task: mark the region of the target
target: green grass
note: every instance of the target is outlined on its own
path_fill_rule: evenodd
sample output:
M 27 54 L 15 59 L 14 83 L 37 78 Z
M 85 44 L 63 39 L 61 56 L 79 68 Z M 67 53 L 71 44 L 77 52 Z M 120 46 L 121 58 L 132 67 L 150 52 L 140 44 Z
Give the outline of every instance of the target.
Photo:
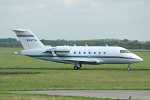
M 22 49 L 16 49 L 19 53 L 18 55 L 13 54 L 14 50 L 5 48 L 0 48 L 0 91 L 23 90 L 77 90 L 129 90 L 149 90 L 150 88 L 150 71 L 134 71 L 120 70 L 122 69 L 126 69 L 128 65 L 115 64 L 111 64 L 107 66 L 103 65 L 83 65 L 82 69 L 121 69 L 119 70 L 73 70 L 73 65 L 50 62 L 32 58 L 20 55 L 20 51 Z M 149 62 L 150 57 L 150 53 L 148 52 L 134 52 L 138 55 L 144 59 L 144 61 L 139 63 L 133 64 L 131 65 L 131 69 L 150 69 Z
M 67 96 L 62 96 L 50 95 L 36 94 L 22 94 L 8 93 L 0 93 L 0 100 L 113 100 L 111 99 L 109 99 L 105 98 L 107 99 L 97 98 L 85 97 L 81 97 Z M 112 99 L 114 100 L 119 100 L 121 99 Z
M 97 71 L 81 70 L 77 71 L 71 70 L 48 70 L 44 72 L 46 73 L 34 74 L 26 74 L 8 75 L 4 75 L 0 76 L 0 81 L 1 87 L 0 85 L 0 90 L 4 91 L 9 90 L 34 90 L 106 90 L 104 89 L 113 90 L 124 90 L 122 89 L 129 90 L 136 90 L 134 89 L 143 90 L 149 90 L 150 88 L 150 73 L 149 71 L 143 72 L 145 71 Z

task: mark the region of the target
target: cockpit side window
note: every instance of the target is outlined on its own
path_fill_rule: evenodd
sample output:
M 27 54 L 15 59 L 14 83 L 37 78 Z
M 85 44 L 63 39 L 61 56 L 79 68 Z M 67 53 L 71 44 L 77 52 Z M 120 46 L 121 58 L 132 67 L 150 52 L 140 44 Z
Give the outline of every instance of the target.
M 126 50 L 126 53 L 132 53 L 128 50 Z
M 120 50 L 120 53 L 130 53 L 130 51 L 128 50 Z
M 125 50 L 120 50 L 120 53 L 125 53 Z

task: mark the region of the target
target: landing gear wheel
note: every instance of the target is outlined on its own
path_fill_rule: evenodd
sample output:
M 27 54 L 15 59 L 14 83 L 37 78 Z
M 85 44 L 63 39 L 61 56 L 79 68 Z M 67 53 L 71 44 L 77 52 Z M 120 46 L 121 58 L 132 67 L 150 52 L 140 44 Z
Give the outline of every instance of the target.
M 127 70 L 130 70 L 130 68 L 127 68 Z
M 74 66 L 74 70 L 79 70 L 79 67 L 78 66 Z

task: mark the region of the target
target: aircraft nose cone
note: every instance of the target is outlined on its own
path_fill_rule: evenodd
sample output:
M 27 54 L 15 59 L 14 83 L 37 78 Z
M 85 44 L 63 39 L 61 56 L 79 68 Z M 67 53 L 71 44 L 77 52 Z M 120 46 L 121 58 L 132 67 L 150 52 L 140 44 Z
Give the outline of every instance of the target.
M 144 60 L 140 57 L 134 54 L 133 57 L 135 60 L 134 61 L 136 62 L 140 62 Z
M 144 60 L 143 59 L 139 57 L 139 60 L 140 62 Z
M 138 56 L 136 57 L 139 63 L 140 62 L 144 60 L 140 57 Z

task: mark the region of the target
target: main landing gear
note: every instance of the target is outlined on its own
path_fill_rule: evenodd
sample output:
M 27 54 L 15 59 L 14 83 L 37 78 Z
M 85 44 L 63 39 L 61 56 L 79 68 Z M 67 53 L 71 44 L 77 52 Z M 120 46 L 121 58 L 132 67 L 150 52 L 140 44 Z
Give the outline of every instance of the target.
M 79 70 L 79 67 L 78 66 L 74 66 L 74 70 Z
M 78 70 L 82 67 L 81 64 L 77 64 L 74 66 L 74 70 Z

